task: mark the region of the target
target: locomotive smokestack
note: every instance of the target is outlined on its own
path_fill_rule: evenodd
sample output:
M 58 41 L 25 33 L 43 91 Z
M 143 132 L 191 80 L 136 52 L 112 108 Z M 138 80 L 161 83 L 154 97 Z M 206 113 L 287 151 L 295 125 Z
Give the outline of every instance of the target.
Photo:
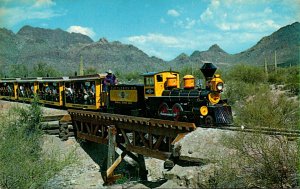
M 210 87 L 210 81 L 211 81 L 213 77 L 215 72 L 216 72 L 217 68 L 216 66 L 211 63 L 204 63 L 204 64 L 200 69 L 204 76 L 206 81 L 206 89 L 209 89 Z
M 204 64 L 200 69 L 204 76 L 206 80 L 207 81 L 211 80 L 211 79 L 216 71 L 217 69 L 217 68 L 214 64 L 210 63 L 204 63 Z

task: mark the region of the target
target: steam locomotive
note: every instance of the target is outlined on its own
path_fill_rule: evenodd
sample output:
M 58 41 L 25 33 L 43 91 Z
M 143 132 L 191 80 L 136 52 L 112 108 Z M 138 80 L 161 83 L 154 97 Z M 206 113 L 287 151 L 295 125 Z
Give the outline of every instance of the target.
M 110 87 L 109 110 L 115 113 L 127 114 L 173 120 L 178 121 L 194 122 L 199 126 L 230 125 L 233 121 L 231 108 L 226 99 L 221 99 L 221 93 L 224 88 L 224 83 L 219 74 L 215 74 L 217 68 L 211 63 L 206 63 L 200 68 L 206 80 L 206 85 L 204 89 L 195 87 L 195 78 L 191 75 L 183 76 L 184 84 L 183 88 L 179 88 L 179 73 L 170 71 L 154 73 L 153 72 L 143 74 L 144 78 L 144 85 L 118 85 Z
M 205 88 L 195 87 L 195 78 L 191 75 L 183 76 L 184 84 L 183 88 L 180 88 L 180 84 L 179 73 L 173 71 L 149 72 L 142 75 L 144 78 L 144 84 L 126 85 L 118 85 L 108 86 L 108 91 L 104 91 L 104 81 L 106 74 L 99 74 L 83 76 L 59 77 L 13 78 L 8 78 L 0 79 L 0 99 L 10 100 L 24 102 L 31 102 L 35 96 L 39 96 L 39 102 L 45 104 L 62 108 L 73 108 L 137 116 L 149 117 L 179 121 L 193 122 L 200 126 L 227 125 L 233 123 L 231 107 L 225 99 L 221 99 L 221 93 L 224 87 L 224 83 L 219 74 L 214 74 L 217 69 L 212 63 L 206 63 L 200 68 L 206 80 L 206 84 Z

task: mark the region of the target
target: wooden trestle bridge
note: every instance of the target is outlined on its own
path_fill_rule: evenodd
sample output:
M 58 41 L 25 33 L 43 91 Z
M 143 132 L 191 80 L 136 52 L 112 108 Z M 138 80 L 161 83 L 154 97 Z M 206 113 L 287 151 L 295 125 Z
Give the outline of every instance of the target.
M 197 129 L 194 123 L 181 122 L 149 118 L 131 116 L 87 111 L 70 109 L 67 115 L 62 118 L 59 123 L 61 128 L 65 128 L 67 124 L 72 124 L 75 131 L 75 136 L 80 139 L 108 145 L 108 154 L 107 169 L 106 173 L 103 177 L 105 182 L 110 183 L 114 181 L 117 176 L 113 174 L 114 169 L 115 169 L 126 155 L 129 156 L 140 164 L 139 158 L 132 152 L 142 155 L 159 159 L 164 160 L 166 167 L 171 167 L 174 165 L 174 161 L 179 155 L 177 151 L 173 148 L 175 143 L 184 137 L 188 133 Z M 115 147 L 117 147 L 123 151 L 121 155 L 116 160 L 114 156 L 115 152 Z M 143 166 L 140 165 L 141 172 L 143 172 Z

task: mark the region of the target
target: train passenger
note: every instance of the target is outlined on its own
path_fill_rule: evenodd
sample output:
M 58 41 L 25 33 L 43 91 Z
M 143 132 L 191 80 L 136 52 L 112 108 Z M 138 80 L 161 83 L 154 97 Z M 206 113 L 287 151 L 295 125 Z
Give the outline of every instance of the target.
M 23 90 L 25 90 L 23 85 L 20 85 L 19 89 L 20 87 L 20 96 L 23 97 L 25 96 L 25 91 Z
M 109 69 L 106 73 L 107 73 L 107 74 L 103 82 L 103 89 L 106 93 L 108 88 L 109 85 L 113 85 L 117 84 L 117 80 L 115 75 L 113 74 L 112 70 Z
M 9 86 L 11 85 L 7 85 L 7 91 L 9 96 L 13 96 L 13 92 L 11 87 Z
M 89 95 L 88 94 L 85 88 L 83 90 L 83 96 L 84 104 L 88 104 Z
M 74 93 L 72 88 L 70 87 L 72 86 L 66 86 L 65 90 L 66 96 L 66 100 L 69 104 L 70 103 L 73 101 L 73 93 Z
M 91 90 L 94 94 L 95 92 L 95 85 L 96 84 L 92 83 Z

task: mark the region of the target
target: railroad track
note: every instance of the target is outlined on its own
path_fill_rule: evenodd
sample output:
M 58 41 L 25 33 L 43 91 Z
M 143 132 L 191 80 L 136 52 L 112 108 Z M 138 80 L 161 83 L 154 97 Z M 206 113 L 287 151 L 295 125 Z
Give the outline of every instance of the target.
M 254 128 L 250 128 L 238 126 L 232 126 L 228 127 L 220 127 L 216 129 L 235 131 L 244 132 L 255 133 L 259 133 L 274 136 L 284 136 L 288 137 L 289 140 L 295 140 L 300 137 L 300 130 L 295 130 L 276 128 L 260 127 Z

